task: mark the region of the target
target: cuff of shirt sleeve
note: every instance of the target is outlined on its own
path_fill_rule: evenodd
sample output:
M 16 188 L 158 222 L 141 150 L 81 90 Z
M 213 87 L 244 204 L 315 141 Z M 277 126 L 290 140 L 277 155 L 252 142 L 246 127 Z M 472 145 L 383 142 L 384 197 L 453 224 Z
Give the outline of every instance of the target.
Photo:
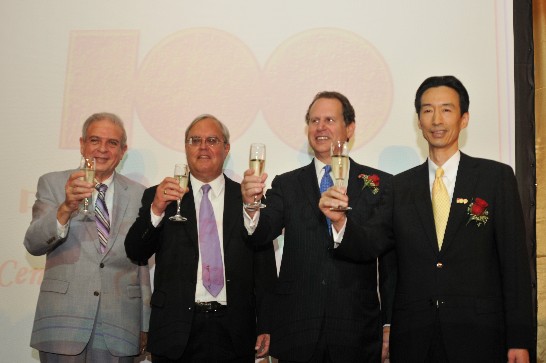
M 334 248 L 338 247 L 338 246 L 342 241 L 346 227 L 347 221 L 347 219 L 345 219 L 345 221 L 342 228 L 341 228 L 339 232 L 332 226 L 331 228 L 332 230 L 332 236 L 335 243 L 334 246 Z
M 152 208 L 152 204 L 150 207 L 151 222 L 154 227 L 157 227 L 165 215 L 165 212 L 164 212 L 159 216 L 155 215 Z
M 243 210 L 244 224 L 246 229 L 249 235 L 253 234 L 257 226 L 259 219 L 260 213 L 259 208 L 256 212 L 253 217 L 252 216 L 251 218 L 243 206 Z

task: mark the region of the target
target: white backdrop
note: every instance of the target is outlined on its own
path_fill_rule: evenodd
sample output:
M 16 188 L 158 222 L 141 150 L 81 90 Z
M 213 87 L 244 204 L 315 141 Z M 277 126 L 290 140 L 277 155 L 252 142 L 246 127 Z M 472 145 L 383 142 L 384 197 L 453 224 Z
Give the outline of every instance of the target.
M 183 131 L 197 114 L 212 113 L 227 124 L 232 134 L 231 154 L 225 165 L 227 174 L 237 180 L 246 168 L 250 142 L 265 142 L 268 153 L 266 169 L 270 176 L 305 165 L 312 159 L 307 148 L 304 114 L 315 93 L 324 90 L 337 90 L 348 96 L 357 111 L 357 132 L 350 154 L 358 162 L 396 173 L 423 162 L 427 150 L 416 124 L 413 99 L 416 88 L 427 76 L 453 74 L 463 81 L 470 93 L 470 127 L 462 136 L 462 151 L 514 165 L 513 153 L 512 9 L 511 0 L 426 0 L 404 1 L 343 0 L 257 1 L 118 0 L 76 1 L 1 0 L 0 7 L 0 119 L 2 123 L 2 141 L 0 157 L 2 207 L 0 213 L 2 240 L 0 247 L 0 362 L 37 362 L 37 353 L 27 346 L 45 257 L 31 257 L 23 248 L 23 236 L 30 220 L 37 178 L 45 172 L 76 167 L 79 157 L 77 144 L 83 119 L 97 111 L 115 112 L 124 119 L 129 136 L 129 150 L 119 171 L 149 186 L 172 174 L 174 163 L 183 160 Z

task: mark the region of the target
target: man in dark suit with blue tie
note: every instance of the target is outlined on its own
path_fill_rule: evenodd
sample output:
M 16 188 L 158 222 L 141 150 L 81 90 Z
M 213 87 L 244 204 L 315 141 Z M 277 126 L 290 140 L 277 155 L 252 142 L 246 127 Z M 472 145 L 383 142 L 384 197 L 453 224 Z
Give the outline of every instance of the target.
M 223 165 L 230 149 L 229 132 L 226 126 L 212 115 L 200 115 L 187 127 L 185 137 L 185 151 L 190 172 L 188 188 L 182 188 L 177 179 L 168 176 L 158 185 L 144 191 L 138 218 L 130 229 L 125 242 L 127 255 L 134 259 L 146 259 L 155 254 L 154 290 L 151 300 L 152 307 L 148 345 L 154 363 L 177 362 L 255 362 L 255 347 L 259 356 L 266 355 L 270 342 L 264 317 L 262 300 L 276 278 L 274 250 L 271 240 L 259 248 L 249 243 L 241 211 L 243 203 L 239 184 L 223 174 Z M 170 219 L 177 211 L 177 202 L 181 198 L 180 213 L 187 221 L 175 221 Z
M 469 96 L 463 84 L 453 76 L 427 78 L 416 91 L 415 104 L 419 127 L 429 146 L 429 157 L 425 163 L 393 177 L 375 216 L 370 221 L 362 220 L 357 223 L 347 219 L 344 240 L 335 254 L 357 261 L 364 261 L 394 245 L 396 250 L 398 273 L 390 340 L 391 362 L 528 362 L 533 339 L 530 274 L 523 215 L 514 173 L 509 166 L 495 161 L 471 157 L 459 151 L 459 134 L 469 123 Z M 344 205 L 351 200 L 334 187 L 323 195 L 319 207 L 332 219 L 334 226 L 344 222 L 345 216 L 328 211 L 331 205 Z
M 378 294 L 377 263 L 373 261 L 356 263 L 343 258 L 337 258 L 333 252 L 340 242 L 344 244 L 343 228 L 331 228 L 325 216 L 318 208 L 322 188 L 332 182 L 330 147 L 334 141 L 348 141 L 353 137 L 355 128 L 355 112 L 348 99 L 338 92 L 321 92 L 315 96 L 308 109 L 306 116 L 309 146 L 314 150 L 315 159 L 308 165 L 275 177 L 266 196 L 266 207 L 257 212 L 247 208 L 251 241 L 256 244 L 266 243 L 280 235 L 284 231 L 284 245 L 279 277 L 270 300 L 272 318 L 271 327 L 271 355 L 284 362 L 380 362 L 382 350 L 382 326 L 389 322 L 389 307 L 394 289 L 393 275 L 389 273 L 388 261 L 394 264 L 393 258 L 382 258 L 379 264 L 380 272 L 381 308 Z M 357 223 L 368 218 L 381 196 L 380 184 L 388 180 L 390 175 L 379 170 L 358 164 L 350 159 L 348 185 L 342 189 L 350 196 L 352 210 L 342 214 Z M 253 202 L 255 196 L 261 197 L 267 175 L 260 177 L 254 176 L 252 170 L 246 170 L 242 186 L 243 197 L 246 203 Z

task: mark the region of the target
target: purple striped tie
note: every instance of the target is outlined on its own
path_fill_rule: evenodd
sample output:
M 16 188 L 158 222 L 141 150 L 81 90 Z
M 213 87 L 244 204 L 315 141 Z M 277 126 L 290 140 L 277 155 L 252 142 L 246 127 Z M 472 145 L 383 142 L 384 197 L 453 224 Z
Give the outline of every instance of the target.
M 101 251 L 102 254 L 106 251 L 107 247 L 110 229 L 110 222 L 109 215 L 105 200 L 105 194 L 108 186 L 104 184 L 97 184 L 96 188 L 98 191 L 98 197 L 96 201 L 95 210 L 96 222 L 98 233 Z
M 209 184 L 204 184 L 201 188 L 203 192 L 199 213 L 199 245 L 201 253 L 202 275 L 203 285 L 212 295 L 216 297 L 222 289 L 224 285 L 223 264 L 220 247 L 220 243 L 216 221 L 213 208 L 208 196 L 208 193 L 211 188 Z

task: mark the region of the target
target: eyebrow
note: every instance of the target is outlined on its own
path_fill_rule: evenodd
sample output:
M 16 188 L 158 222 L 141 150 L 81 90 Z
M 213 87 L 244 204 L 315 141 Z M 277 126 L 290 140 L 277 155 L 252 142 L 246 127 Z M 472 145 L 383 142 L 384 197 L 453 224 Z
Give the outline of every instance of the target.
M 441 103 L 440 106 L 445 106 L 456 107 L 455 104 L 451 103 L 447 102 L 449 103 Z M 431 107 L 434 105 L 431 103 L 424 103 L 426 104 L 422 104 L 421 107 L 427 107 L 427 106 Z
M 88 139 L 95 139 L 111 141 L 121 142 L 121 140 L 120 139 L 112 138 L 103 138 L 99 136 L 93 135 L 91 135 L 86 138 Z

